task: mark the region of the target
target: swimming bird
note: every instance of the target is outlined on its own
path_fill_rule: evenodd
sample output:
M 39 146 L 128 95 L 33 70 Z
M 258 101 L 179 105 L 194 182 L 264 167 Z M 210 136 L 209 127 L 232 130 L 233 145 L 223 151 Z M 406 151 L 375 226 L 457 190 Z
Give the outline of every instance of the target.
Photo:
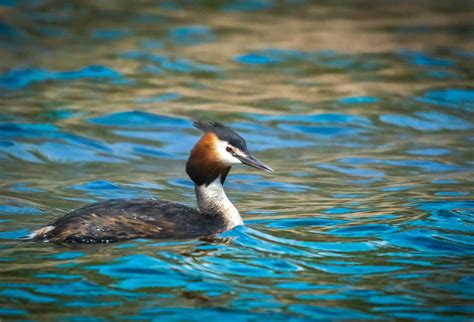
M 274 172 L 269 166 L 256 159 L 247 148 L 246 141 L 231 128 L 217 122 L 194 122 L 194 126 L 203 131 L 203 135 L 193 148 L 186 164 L 186 172 L 194 183 L 198 209 L 192 208 L 176 203 L 154 199 L 116 199 L 94 203 L 73 211 L 51 223 L 32 232 L 27 238 L 34 241 L 49 241 L 59 243 L 107 243 L 139 238 L 150 238 L 163 239 L 168 238 L 183 239 L 207 236 L 227 231 L 239 225 L 243 225 L 243 221 L 238 211 L 228 198 L 222 186 L 233 164 L 242 164 L 271 173 Z

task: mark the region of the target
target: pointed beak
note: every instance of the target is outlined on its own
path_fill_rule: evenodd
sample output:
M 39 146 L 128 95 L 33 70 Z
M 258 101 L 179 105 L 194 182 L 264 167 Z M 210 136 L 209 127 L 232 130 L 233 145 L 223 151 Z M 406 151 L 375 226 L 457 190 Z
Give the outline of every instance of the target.
M 269 173 L 274 173 L 274 170 L 267 165 L 257 159 L 253 156 L 249 154 L 250 155 L 240 156 L 236 156 L 242 163 L 243 164 L 265 171 Z

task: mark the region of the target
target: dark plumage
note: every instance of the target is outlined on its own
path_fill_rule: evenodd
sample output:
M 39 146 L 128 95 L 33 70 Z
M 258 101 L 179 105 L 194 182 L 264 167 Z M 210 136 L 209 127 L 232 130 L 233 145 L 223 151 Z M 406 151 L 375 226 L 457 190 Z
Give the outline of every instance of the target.
M 247 152 L 247 148 L 245 140 L 231 128 L 226 126 L 221 123 L 217 122 L 207 122 L 195 121 L 193 125 L 204 132 L 209 133 L 207 132 L 215 133 L 220 140 L 229 142 L 233 146 L 240 149 L 244 152 Z
M 225 230 L 222 218 L 203 214 L 192 208 L 180 204 L 152 199 L 114 199 L 106 201 L 94 203 L 73 211 L 50 224 L 54 228 L 46 233 L 37 235 L 32 238 L 33 241 L 44 240 L 60 241 L 66 243 L 103 243 L 114 242 L 138 238 L 176 238 L 180 239 L 211 235 Z

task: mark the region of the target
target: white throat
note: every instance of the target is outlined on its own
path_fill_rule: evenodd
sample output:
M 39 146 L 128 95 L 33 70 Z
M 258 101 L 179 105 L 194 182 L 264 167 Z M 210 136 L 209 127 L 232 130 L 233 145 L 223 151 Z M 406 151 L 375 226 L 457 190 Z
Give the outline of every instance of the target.
M 202 213 L 213 216 L 222 216 L 226 223 L 227 228 L 230 229 L 239 225 L 243 225 L 242 219 L 238 211 L 228 198 L 221 183 L 220 176 L 208 185 L 195 185 L 195 190 L 199 211 Z

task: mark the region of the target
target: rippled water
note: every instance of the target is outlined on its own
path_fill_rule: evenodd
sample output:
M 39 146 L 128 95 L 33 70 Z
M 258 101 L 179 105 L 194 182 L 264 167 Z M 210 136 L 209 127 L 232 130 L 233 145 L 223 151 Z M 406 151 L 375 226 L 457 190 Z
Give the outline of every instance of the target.
M 474 112 L 473 63 L 474 56 L 472 11 L 467 2 L 327 2 L 244 0 L 225 2 L 167 2 L 133 5 L 128 2 L 5 1 L 0 8 L 0 135 L 1 198 L 0 213 L 0 319 L 81 321 L 105 318 L 132 320 L 246 320 L 369 319 L 471 320 L 474 316 L 473 234 L 474 220 L 473 177 Z M 241 212 L 247 225 L 211 239 L 182 241 L 137 240 L 109 245 L 67 247 L 53 244 L 20 242 L 18 238 L 72 209 L 93 201 L 119 197 L 155 197 L 194 205 L 193 187 L 184 170 L 185 159 L 201 133 L 191 127 L 193 118 L 225 121 L 243 135 L 254 153 L 277 171 L 273 176 L 236 166 L 226 182 L 227 192 Z

